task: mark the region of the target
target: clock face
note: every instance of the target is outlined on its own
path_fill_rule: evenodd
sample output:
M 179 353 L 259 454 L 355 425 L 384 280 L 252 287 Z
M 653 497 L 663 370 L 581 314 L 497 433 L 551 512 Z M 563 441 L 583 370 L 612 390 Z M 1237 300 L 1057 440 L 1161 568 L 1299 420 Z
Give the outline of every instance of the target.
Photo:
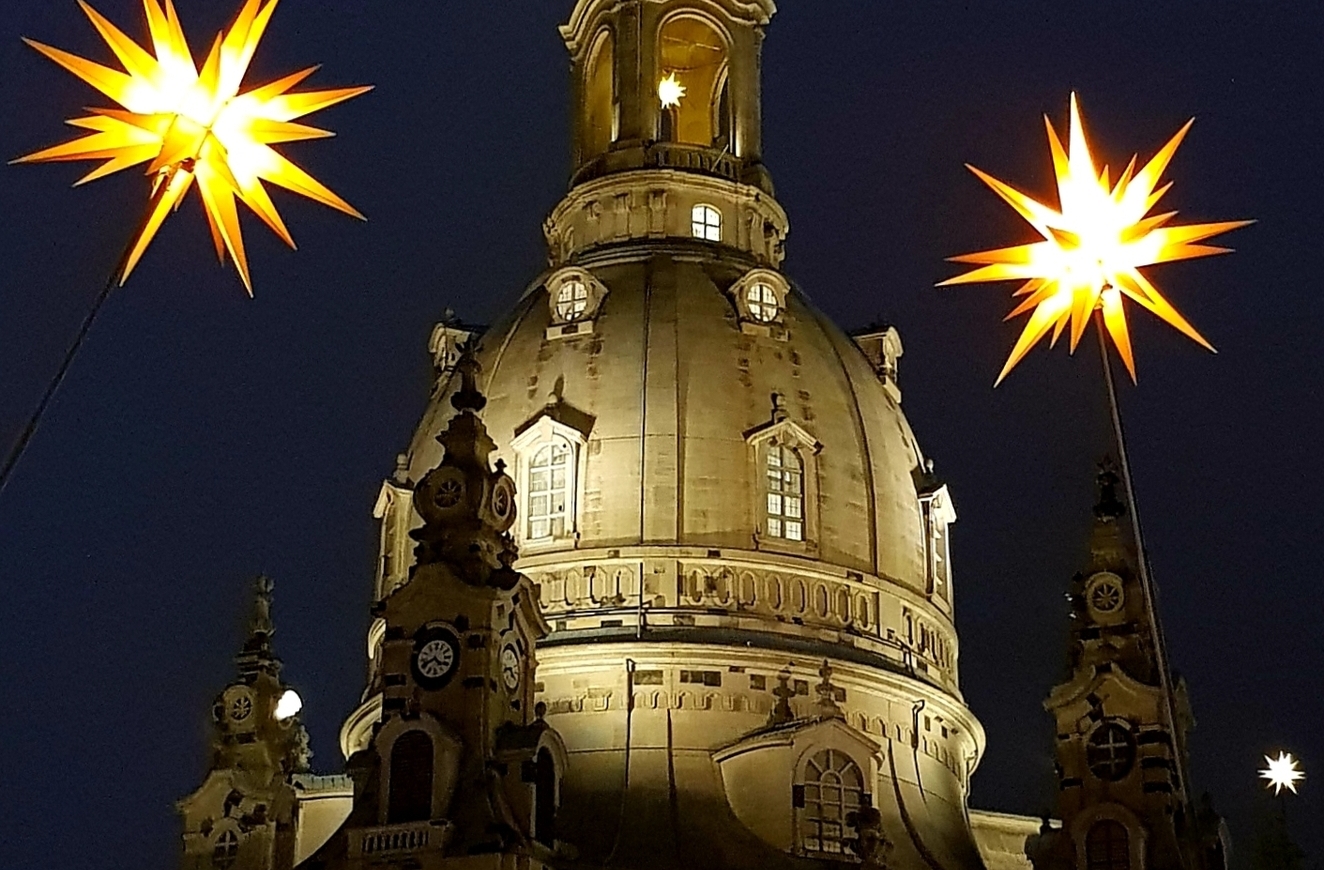
M 505 646 L 500 653 L 501 678 L 506 688 L 513 693 L 518 689 L 521 677 L 520 668 L 520 655 L 514 646 Z
M 1121 578 L 1110 572 L 1102 572 L 1092 577 L 1086 588 L 1086 602 L 1096 618 L 1109 618 L 1121 615 L 1125 601 L 1124 585 Z
M 448 682 L 455 672 L 459 656 L 458 642 L 450 632 L 443 630 L 435 630 L 420 637 L 416 644 L 413 662 L 414 675 L 418 682 L 426 688 L 438 688 Z

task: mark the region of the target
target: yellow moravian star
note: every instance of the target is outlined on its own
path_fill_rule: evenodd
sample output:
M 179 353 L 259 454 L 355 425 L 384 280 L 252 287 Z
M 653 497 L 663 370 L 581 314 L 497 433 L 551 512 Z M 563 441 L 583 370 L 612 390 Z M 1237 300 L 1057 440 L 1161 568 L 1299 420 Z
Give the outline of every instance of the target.
M 228 251 L 251 295 L 252 285 L 235 200 L 242 201 L 291 247 L 295 244 L 264 186 L 265 180 L 361 219 L 358 211 L 270 146 L 277 144 L 333 136 L 330 132 L 293 121 L 366 92 L 370 87 L 290 92 L 318 68 L 314 66 L 262 86 L 241 92 L 247 70 L 279 0 L 246 0 L 229 31 L 218 34 L 201 68 L 196 65 L 171 0 L 143 0 L 153 51 L 140 46 L 82 0 L 78 2 L 122 66 L 123 72 L 31 40 L 25 42 L 117 103 L 120 108 L 90 108 L 90 115 L 67 121 L 72 126 L 92 131 L 90 135 L 20 158 L 15 163 L 94 160 L 105 161 L 77 183 L 82 184 L 143 163 L 153 181 L 152 209 L 130 247 L 118 278 L 123 285 L 166 218 L 196 181 L 217 251 L 223 263 Z
M 1101 310 L 1103 323 L 1134 381 L 1135 366 L 1122 299 L 1126 296 L 1213 352 L 1214 348 L 1188 323 L 1141 272 L 1140 267 L 1228 252 L 1227 248 L 1197 244 L 1206 239 L 1253 222 L 1241 221 L 1169 226 L 1176 212 L 1149 215 L 1172 184 L 1160 185 L 1161 176 L 1194 121 L 1190 121 L 1137 173 L 1135 156 L 1113 184 L 1107 167 L 1097 171 L 1086 139 L 1075 93 L 1070 102 L 1069 151 L 1064 148 L 1049 118 L 1045 119 L 1058 189 L 1059 209 L 1054 209 L 975 168 L 967 166 L 1039 232 L 1044 241 L 955 257 L 949 261 L 979 266 L 938 286 L 1009 280 L 1025 281 L 1014 295 L 1025 297 L 1006 319 L 1030 313 L 1029 320 L 997 380 L 999 384 L 1034 345 L 1052 329 L 1051 345 L 1071 326 L 1070 349 L 1075 350 L 1095 310 Z

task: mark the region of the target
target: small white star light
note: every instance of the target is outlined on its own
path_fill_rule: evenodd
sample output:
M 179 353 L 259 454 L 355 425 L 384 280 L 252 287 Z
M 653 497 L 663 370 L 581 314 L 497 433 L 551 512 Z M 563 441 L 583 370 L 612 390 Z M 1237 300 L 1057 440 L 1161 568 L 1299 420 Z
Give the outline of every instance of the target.
M 687 88 L 677 80 L 675 72 L 671 73 L 660 81 L 658 87 L 658 95 L 663 109 L 678 107 L 682 98 L 686 95 Z
M 1279 755 L 1276 759 L 1268 756 L 1264 756 L 1267 768 L 1259 772 L 1259 776 L 1266 781 L 1266 788 L 1273 789 L 1275 795 L 1280 794 L 1284 787 L 1296 795 L 1297 791 L 1296 783 L 1305 778 L 1304 772 L 1300 769 L 1298 761 L 1289 753 L 1279 751 Z

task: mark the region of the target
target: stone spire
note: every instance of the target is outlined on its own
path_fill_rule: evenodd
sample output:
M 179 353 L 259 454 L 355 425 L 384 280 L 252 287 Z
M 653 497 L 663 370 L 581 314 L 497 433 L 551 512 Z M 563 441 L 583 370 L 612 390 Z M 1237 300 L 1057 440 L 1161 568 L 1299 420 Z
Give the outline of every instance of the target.
M 486 397 L 477 389 L 477 377 L 482 372 L 471 345 L 465 345 L 456 366 L 462 384 L 450 399 L 457 413 L 437 439 L 445 450 L 441 463 L 421 478 L 416 491 L 414 505 L 425 524 L 411 534 L 419 543 L 414 573 L 424 565 L 446 563 L 466 582 L 476 585 L 488 584 L 511 590 L 519 579 L 511 567 L 518 555 L 510 530 L 516 518 L 515 486 L 499 459 L 493 468 L 490 458 L 496 447 L 478 413 L 486 404 Z
M 211 762 L 202 786 L 177 804 L 184 821 L 184 866 L 188 868 L 271 868 L 275 870 L 292 867 L 296 847 L 294 829 L 297 801 L 293 778 L 307 771 L 311 755 L 307 733 L 298 716 L 301 700 L 280 678 L 281 664 L 273 652 L 272 581 L 264 575 L 254 580 L 252 606 L 246 638 L 235 660 L 238 675 L 216 698 L 212 706 Z
M 1052 690 L 1044 706 L 1054 718 L 1058 788 L 1055 813 L 1062 821 L 1061 830 L 1044 832 L 1031 858 L 1037 870 L 1068 870 L 1126 859 L 1131 867 L 1152 870 L 1222 870 L 1224 857 L 1218 842 L 1217 819 L 1198 818 L 1185 798 L 1183 750 L 1188 717 L 1173 723 L 1167 712 L 1170 702 L 1153 638 L 1151 611 L 1142 581 L 1131 514 L 1121 480 L 1107 460 L 1099 468 L 1087 570 L 1074 576 L 1070 591 L 1071 617 L 1067 679 Z

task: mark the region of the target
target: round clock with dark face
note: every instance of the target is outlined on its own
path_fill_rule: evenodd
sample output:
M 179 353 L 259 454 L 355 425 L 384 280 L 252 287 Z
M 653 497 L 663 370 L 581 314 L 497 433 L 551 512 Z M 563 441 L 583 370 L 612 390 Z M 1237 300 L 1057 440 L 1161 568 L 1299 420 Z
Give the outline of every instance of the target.
M 432 629 L 419 634 L 416 640 L 412 662 L 412 668 L 415 679 L 422 687 L 430 689 L 440 688 L 450 681 L 458 666 L 460 652 L 458 639 L 450 631 L 443 629 Z
M 502 648 L 500 655 L 500 665 L 502 681 L 507 690 L 513 693 L 518 690 L 521 680 L 521 662 L 518 650 L 512 645 L 508 645 Z

